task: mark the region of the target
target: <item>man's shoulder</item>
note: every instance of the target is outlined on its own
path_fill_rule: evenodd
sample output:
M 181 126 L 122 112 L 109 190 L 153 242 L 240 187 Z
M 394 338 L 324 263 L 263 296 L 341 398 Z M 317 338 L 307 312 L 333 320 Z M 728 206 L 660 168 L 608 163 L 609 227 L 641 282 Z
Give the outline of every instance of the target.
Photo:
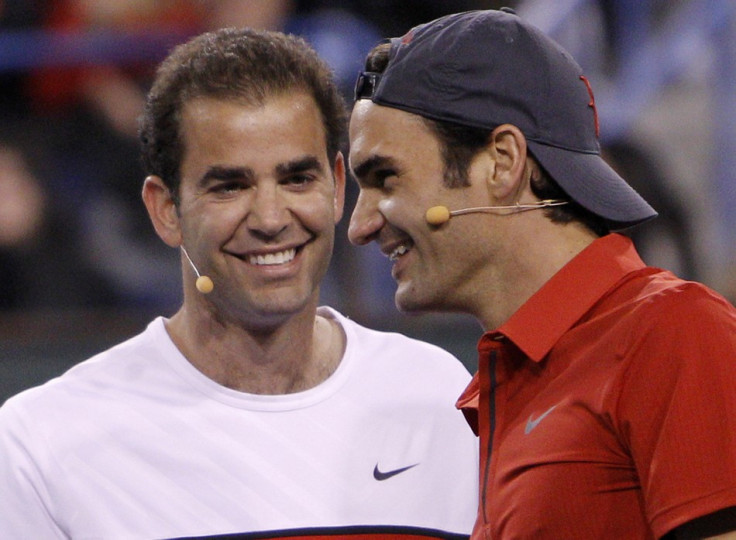
M 633 275 L 629 275 L 596 306 L 578 328 L 596 337 L 596 341 L 601 347 L 605 343 L 615 344 L 615 350 L 628 351 L 625 356 L 637 360 L 637 365 L 646 366 L 645 359 L 651 360 L 653 370 L 659 369 L 662 357 L 666 357 L 671 371 L 676 371 L 675 366 L 711 365 L 715 361 L 724 361 L 730 364 L 736 349 L 736 308 L 722 296 L 702 283 L 682 279 L 665 270 L 649 267 Z M 579 340 L 580 334 L 569 337 Z
M 8 399 L 0 410 L 5 411 L 11 409 L 17 412 L 21 411 L 25 414 L 43 414 L 46 410 L 66 407 L 74 404 L 84 408 L 87 398 L 94 400 L 104 388 L 108 392 L 112 392 L 127 384 L 131 373 L 136 372 L 136 366 L 146 364 L 151 357 L 150 348 L 154 343 L 156 320 L 146 330 L 114 346 L 76 364 L 62 374 L 42 384 L 23 391 Z
M 621 310 L 632 316 L 641 315 L 648 319 L 664 312 L 695 310 L 707 311 L 712 309 L 724 313 L 736 313 L 736 308 L 725 298 L 717 292 L 703 283 L 682 278 L 668 270 L 651 266 L 644 266 L 626 272 L 604 293 L 594 307 L 593 315 Z M 597 277 L 591 273 L 588 277 L 593 280 Z
M 736 317 L 736 309 L 727 299 L 711 288 L 700 282 L 685 280 L 666 270 L 648 267 L 628 277 L 614 292 L 614 298 L 623 298 L 646 313 L 648 318 L 660 316 L 671 317 L 673 313 L 687 313 L 697 315 L 696 319 L 702 315 L 730 318 Z

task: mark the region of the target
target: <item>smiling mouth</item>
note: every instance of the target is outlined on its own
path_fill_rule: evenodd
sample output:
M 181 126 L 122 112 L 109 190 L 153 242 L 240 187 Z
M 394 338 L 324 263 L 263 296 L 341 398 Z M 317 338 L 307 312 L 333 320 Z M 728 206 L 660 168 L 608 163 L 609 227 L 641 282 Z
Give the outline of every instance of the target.
M 402 256 L 407 253 L 411 249 L 411 245 L 408 243 L 403 243 L 394 248 L 388 256 L 391 261 L 395 261 Z
M 295 258 L 297 251 L 295 247 L 278 252 L 265 254 L 259 254 L 249 255 L 248 262 L 253 265 L 262 266 L 271 266 L 285 264 L 291 261 Z

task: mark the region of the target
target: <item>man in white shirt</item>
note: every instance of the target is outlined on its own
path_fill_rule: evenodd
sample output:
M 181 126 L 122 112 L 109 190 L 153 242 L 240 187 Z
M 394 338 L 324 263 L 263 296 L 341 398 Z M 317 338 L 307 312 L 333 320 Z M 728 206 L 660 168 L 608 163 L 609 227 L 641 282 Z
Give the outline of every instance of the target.
M 142 195 L 156 231 L 167 245 L 181 249 L 185 301 L 175 316 L 155 319 L 143 333 L 73 368 L 63 376 L 12 398 L 0 409 L 0 484 L 3 490 L 1 538 L 64 538 L 285 537 L 462 538 L 470 535 L 477 507 L 477 442 L 453 403 L 471 377 L 456 358 L 429 344 L 364 328 L 328 307 L 318 307 L 319 287 L 331 258 L 336 224 L 343 214 L 345 167 L 340 149 L 347 115 L 328 68 L 302 40 L 274 32 L 227 29 L 201 35 L 176 48 L 160 67 L 148 98 L 140 131 L 147 176 Z

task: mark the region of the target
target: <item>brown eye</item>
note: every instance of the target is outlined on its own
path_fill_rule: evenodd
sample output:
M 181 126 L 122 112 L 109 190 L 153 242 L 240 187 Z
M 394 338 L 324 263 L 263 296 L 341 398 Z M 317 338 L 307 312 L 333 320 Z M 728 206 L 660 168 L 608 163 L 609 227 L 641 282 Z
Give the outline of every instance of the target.
M 231 194 L 239 191 L 244 188 L 243 184 L 236 182 L 224 182 L 216 185 L 212 187 L 211 191 L 220 194 Z
M 396 172 L 391 169 L 383 169 L 375 171 L 374 176 L 374 182 L 376 187 L 381 188 L 385 188 L 387 180 L 391 178 L 396 176 Z
M 285 182 L 292 185 L 304 185 L 309 183 L 314 180 L 312 176 L 306 175 L 296 175 L 289 177 Z

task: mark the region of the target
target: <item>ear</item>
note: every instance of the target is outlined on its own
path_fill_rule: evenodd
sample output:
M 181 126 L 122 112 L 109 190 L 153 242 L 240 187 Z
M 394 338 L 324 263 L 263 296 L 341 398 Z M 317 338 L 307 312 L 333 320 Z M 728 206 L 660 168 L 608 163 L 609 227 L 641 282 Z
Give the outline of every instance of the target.
M 181 244 L 181 232 L 178 211 L 169 189 L 160 177 L 152 175 L 145 179 L 142 192 L 142 197 L 155 230 L 158 235 L 165 243 L 171 247 L 179 247 Z
M 335 225 L 339 222 L 343 215 L 344 207 L 346 183 L 346 172 L 344 156 L 341 152 L 337 152 L 333 170 L 333 174 L 335 182 L 334 209 L 335 217 Z
M 525 137 L 516 126 L 509 124 L 504 124 L 494 129 L 490 138 L 488 148 L 494 163 L 489 181 L 489 188 L 493 196 L 498 200 L 513 198 L 518 201 L 524 186 L 524 179 L 527 167 L 527 146 Z

